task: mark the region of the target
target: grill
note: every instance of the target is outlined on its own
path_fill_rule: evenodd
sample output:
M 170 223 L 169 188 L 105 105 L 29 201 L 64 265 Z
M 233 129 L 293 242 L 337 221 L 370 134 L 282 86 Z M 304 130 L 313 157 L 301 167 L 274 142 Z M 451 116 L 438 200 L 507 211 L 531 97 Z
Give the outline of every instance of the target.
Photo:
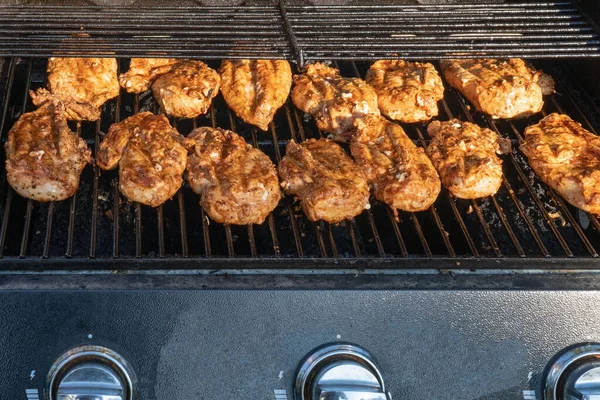
M 398 223 L 388 207 L 372 199 L 371 208 L 352 220 L 336 225 L 309 222 L 292 198 L 287 195 L 262 226 L 229 226 L 211 222 L 198 204 L 199 198 L 185 185 L 172 200 L 155 209 L 128 202 L 119 192 L 116 171 L 105 172 L 94 166 L 85 168 L 77 194 L 67 201 L 43 204 L 22 199 L 7 185 L 2 152 L 0 191 L 0 269 L 86 269 L 185 268 L 220 269 L 247 268 L 311 268 L 326 266 L 334 268 L 505 268 L 509 265 L 518 268 L 596 268 L 600 241 L 600 220 L 569 205 L 536 177 L 518 148 L 525 127 L 550 112 L 565 112 L 595 133 L 600 109 L 579 85 L 571 66 L 557 57 L 600 57 L 600 41 L 594 25 L 570 2 L 541 3 L 477 6 L 386 6 L 375 8 L 360 6 L 290 6 L 219 8 L 153 8 L 127 13 L 128 8 L 34 7 L 0 7 L 0 55 L 5 57 L 3 68 L 5 87 L 0 128 L 3 143 L 10 128 L 22 113 L 33 110 L 27 91 L 46 85 L 46 55 L 74 53 L 118 57 L 120 70 L 128 69 L 128 57 L 146 55 L 201 58 L 217 69 L 220 58 L 288 58 L 300 65 L 311 60 L 331 60 L 344 76 L 365 76 L 370 60 L 381 58 L 425 59 L 482 55 L 525 56 L 557 79 L 557 93 L 546 99 L 544 112 L 524 121 L 494 120 L 473 110 L 462 96 L 447 86 L 439 119 L 456 117 L 485 126 L 512 140 L 513 152 L 503 157 L 504 180 L 501 189 L 494 197 L 471 201 L 455 199 L 444 188 L 432 209 L 419 213 L 401 212 Z M 197 126 L 215 126 L 234 130 L 277 162 L 284 156 L 287 141 L 323 137 L 312 120 L 296 109 L 290 101 L 279 111 L 266 134 L 240 121 L 218 95 L 207 115 L 191 120 L 170 120 L 184 136 Z M 159 111 L 151 93 L 132 95 L 122 91 L 119 97 L 106 103 L 100 121 L 71 126 L 94 150 L 111 124 L 142 111 Z M 426 124 L 403 124 L 408 135 L 419 145 L 427 145 Z M 69 37 L 82 30 L 91 37 Z M 71 16 L 65 25 L 64 14 Z

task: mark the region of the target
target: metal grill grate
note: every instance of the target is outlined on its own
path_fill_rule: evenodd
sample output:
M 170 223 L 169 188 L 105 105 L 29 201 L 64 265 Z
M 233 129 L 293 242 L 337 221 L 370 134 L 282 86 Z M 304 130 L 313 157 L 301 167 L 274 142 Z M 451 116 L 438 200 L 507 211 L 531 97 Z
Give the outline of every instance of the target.
M 124 268 L 198 267 L 203 268 L 238 268 L 240 262 L 250 268 L 282 266 L 288 268 L 312 268 L 324 262 L 335 266 L 364 265 L 371 267 L 507 268 L 506 259 L 512 265 L 533 268 L 541 262 L 544 268 L 592 267 L 600 249 L 600 223 L 596 217 L 573 208 L 546 187 L 535 175 L 518 149 L 518 143 L 525 126 L 538 120 L 545 113 L 564 111 L 593 131 L 579 105 L 562 85 L 576 86 L 552 68 L 559 68 L 554 63 L 542 66 L 558 78 L 557 94 L 548 98 L 543 114 L 518 122 L 496 121 L 472 110 L 457 92 L 448 88 L 439 118 L 443 120 L 453 116 L 487 126 L 512 140 L 514 150 L 503 158 L 505 177 L 501 188 L 495 196 L 486 199 L 470 201 L 456 199 L 443 190 L 433 208 L 421 213 L 401 213 L 397 223 L 388 207 L 372 200 L 372 207 L 351 221 L 336 225 L 309 222 L 290 196 L 285 197 L 263 225 L 229 226 L 211 222 L 199 206 L 199 198 L 187 187 L 182 188 L 174 198 L 156 209 L 131 203 L 118 193 L 117 171 L 101 171 L 96 167 L 85 167 L 78 193 L 68 201 L 44 204 L 22 199 L 8 186 L 4 169 L 4 152 L 1 152 L 0 201 L 0 268 Z M 197 126 L 217 126 L 234 130 L 278 162 L 284 154 L 287 141 L 322 136 L 313 122 L 289 103 L 281 109 L 266 133 L 244 124 L 231 113 L 219 94 L 208 114 L 192 120 L 171 120 L 184 136 Z M 0 130 L 3 143 L 11 126 L 22 113 L 33 109 L 26 91 L 45 85 L 47 60 L 11 58 L 6 64 L 8 76 Z M 122 92 L 120 97 L 105 104 L 101 121 L 73 126 L 93 149 L 111 124 L 141 111 L 159 111 L 151 93 L 132 95 Z M 342 61 L 336 64 L 345 76 L 364 76 L 369 63 Z M 403 126 L 410 137 L 422 145 L 427 143 L 425 124 L 412 124 Z M 127 68 L 127 60 L 121 60 L 120 68 Z

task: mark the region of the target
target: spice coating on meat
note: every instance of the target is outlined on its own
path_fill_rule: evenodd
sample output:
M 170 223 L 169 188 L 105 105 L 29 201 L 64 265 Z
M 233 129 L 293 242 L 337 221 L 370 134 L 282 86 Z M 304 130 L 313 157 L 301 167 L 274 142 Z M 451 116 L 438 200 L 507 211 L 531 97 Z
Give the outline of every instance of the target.
M 186 141 L 190 153 L 187 171 L 187 178 L 192 190 L 201 196 L 200 205 L 213 220 L 220 223 L 241 225 L 250 224 L 261 224 L 282 198 L 275 166 L 266 154 L 248 144 L 242 137 L 231 131 L 216 128 L 200 127 L 191 132 Z
M 358 215 L 365 209 L 370 208 L 368 182 L 364 174 L 339 145 L 327 139 L 310 139 L 299 144 L 292 140 L 288 144 L 286 148 L 286 154 L 279 164 L 279 174 L 282 180 L 282 186 L 285 192 L 295 195 L 300 199 L 302 207 L 308 219 L 312 221 L 322 220 L 332 223 L 340 222 Z
M 99 119 L 101 114 L 100 107 L 108 100 L 118 96 L 120 90 L 117 75 L 117 61 L 113 58 L 59 58 L 53 57 L 48 60 L 47 72 L 48 72 L 47 89 L 42 88 L 30 93 L 34 104 L 38 106 L 54 97 L 63 103 L 67 120 L 84 120 L 95 121 Z
M 542 119 L 539 123 L 526 128 L 524 134 L 524 142 L 520 147 L 521 151 L 526 155 L 532 168 L 541 179 L 574 206 L 591 213 L 600 215 L 600 137 L 586 130 L 579 124 L 566 115 L 554 113 Z
M 375 91 L 377 95 L 379 108 L 384 115 L 392 119 L 407 123 L 427 121 L 438 114 L 437 102 L 443 98 L 444 88 L 441 78 L 433 65 L 429 63 L 411 62 L 400 60 L 381 60 L 374 63 L 370 68 L 366 77 L 366 81 Z
M 160 106 L 162 111 L 170 116 L 182 118 L 193 118 L 206 113 L 210 106 L 213 98 L 218 94 L 220 83 L 220 77 L 218 73 L 200 61 L 189 60 L 176 64 L 171 71 L 160 76 L 152 85 L 152 90 L 155 98 Z
M 290 92 L 292 77 L 290 65 L 287 60 L 224 60 L 220 66 L 221 82 L 221 91 L 225 100 L 230 108 L 243 120 L 247 123 L 258 126 L 261 130 L 266 131 L 276 112 L 285 102 Z
M 321 63 L 316 63 L 307 66 L 303 75 L 294 75 L 293 80 L 295 85 L 292 94 L 292 100 L 297 107 L 313 116 L 319 129 L 332 134 L 332 139 L 337 141 L 346 142 L 352 137 L 353 120 L 369 114 L 380 115 L 377 102 L 377 96 L 374 90 L 364 81 L 358 78 L 345 78 L 341 77 L 338 70 Z
M 46 202 L 63 200 L 73 195 L 77 190 L 81 173 L 86 164 L 91 161 L 91 152 L 84 140 L 79 137 L 69 129 L 64 113 L 64 106 L 58 101 L 54 99 L 40 105 L 36 111 L 23 114 L 9 131 L 8 140 L 5 145 L 7 179 L 9 184 L 19 195 L 34 200 Z
M 350 145 L 351 154 L 366 175 L 373 190 L 375 197 L 389 205 L 394 211 L 399 210 L 413 212 L 426 210 L 434 203 L 441 189 L 440 179 L 431 161 L 427 156 L 424 149 L 415 145 L 406 134 L 400 125 L 391 122 L 380 116 L 367 116 L 356 121 L 357 132 Z
M 460 91 L 478 110 L 490 115 L 494 118 L 523 118 L 541 111 L 543 105 L 542 88 L 538 83 L 541 73 L 532 69 L 521 59 L 498 60 L 494 59 L 466 59 L 464 60 L 442 60 L 441 67 L 445 78 L 451 86 Z M 547 86 L 552 81 L 546 78 L 543 82 L 544 91 L 554 90 Z
M 177 59 L 159 58 L 132 58 L 130 64 L 129 70 L 119 76 L 119 83 L 128 93 L 141 93 L 149 89 L 153 82 L 160 76 L 171 71 L 174 65 L 182 61 Z
M 107 170 L 113 169 L 119 166 L 119 189 L 129 200 L 156 207 L 173 197 L 182 184 L 183 180 L 182 176 L 187 162 L 187 151 L 183 145 L 184 139 L 169 123 L 168 119 L 163 115 L 155 115 L 150 112 L 144 112 L 135 115 L 111 126 L 105 138 L 101 144 L 97 156 L 97 165 L 101 168 Z
M 472 199 L 490 196 L 496 193 L 502 183 L 502 160 L 495 155 L 510 152 L 510 141 L 499 137 L 495 132 L 471 123 L 454 119 L 446 122 L 434 121 L 428 125 L 427 130 L 432 139 L 426 151 L 438 172 L 445 187 L 456 197 L 466 199 Z

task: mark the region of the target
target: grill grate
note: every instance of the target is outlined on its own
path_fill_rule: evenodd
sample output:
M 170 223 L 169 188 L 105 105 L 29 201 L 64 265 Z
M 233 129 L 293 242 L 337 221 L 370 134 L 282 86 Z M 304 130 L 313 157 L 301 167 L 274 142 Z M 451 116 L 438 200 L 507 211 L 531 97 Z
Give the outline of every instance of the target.
M 80 266 L 87 268 L 94 265 L 110 268 L 184 266 L 207 268 L 234 268 L 237 262 L 249 262 L 252 268 L 276 265 L 314 267 L 314 262 L 334 262 L 340 265 L 363 263 L 372 267 L 418 267 L 470 265 L 474 268 L 506 267 L 497 260 L 526 261 L 525 268 L 532 268 L 536 262 L 544 262 L 544 268 L 560 268 L 587 260 L 583 266 L 593 266 L 600 247 L 600 222 L 595 216 L 584 213 L 567 204 L 537 178 L 518 149 L 524 127 L 552 111 L 566 112 L 590 130 L 595 130 L 565 86 L 576 87 L 574 81 L 566 81 L 568 68 L 539 63 L 557 78 L 557 94 L 548 98 L 543 113 L 524 121 L 495 120 L 474 111 L 457 92 L 449 87 L 442 103 L 440 119 L 455 117 L 489 127 L 513 141 L 513 152 L 503 157 L 504 181 L 499 193 L 490 198 L 470 201 L 455 199 L 444 188 L 432 209 L 419 213 L 400 212 L 400 221 L 396 223 L 390 208 L 374 200 L 372 207 L 351 221 L 336 225 L 309 222 L 290 196 L 285 197 L 263 225 L 229 226 L 211 222 L 199 205 L 199 198 L 187 187 L 182 188 L 173 199 L 156 209 L 131 203 L 118 193 L 117 171 L 101 171 L 96 167 L 85 167 L 78 193 L 68 201 L 44 204 L 22 199 L 8 186 L 3 168 L 0 178 L 0 268 Z M 234 130 L 266 153 L 277 163 L 285 153 L 285 145 L 292 138 L 298 141 L 323 136 L 314 123 L 289 102 L 278 113 L 268 132 L 262 132 L 240 121 L 227 107 L 221 96 L 217 96 L 208 114 L 192 120 L 170 120 L 184 136 L 197 126 L 217 126 Z M 34 110 L 26 91 L 45 85 L 47 59 L 13 58 L 4 63 L 8 76 L 0 130 L 4 143 L 9 129 L 23 111 Z M 151 93 L 133 95 L 122 92 L 120 96 L 104 105 L 101 121 L 72 125 L 93 150 L 111 124 L 141 111 L 159 111 Z M 369 63 L 341 61 L 334 63 L 345 76 L 364 76 Z M 426 126 L 422 124 L 402 125 L 411 138 L 421 145 L 427 145 Z M 127 68 L 127 60 L 121 60 L 120 68 Z

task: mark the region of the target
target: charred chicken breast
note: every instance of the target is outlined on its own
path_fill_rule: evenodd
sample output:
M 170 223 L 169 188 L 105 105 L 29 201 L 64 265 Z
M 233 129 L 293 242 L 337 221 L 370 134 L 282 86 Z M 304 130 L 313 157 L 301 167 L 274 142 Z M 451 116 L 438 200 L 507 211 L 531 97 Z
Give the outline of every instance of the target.
M 279 174 L 282 180 L 282 186 L 285 192 L 297 196 L 308 219 L 312 221 L 322 220 L 332 223 L 336 223 L 353 217 L 361 213 L 364 209 L 369 208 L 369 191 L 367 179 L 363 172 L 351 159 L 338 144 L 328 139 L 311 139 L 298 144 L 291 139 L 286 148 L 286 154 L 279 164 Z
M 426 151 L 438 172 L 445 187 L 456 197 L 466 199 L 472 199 L 490 196 L 496 193 L 502 183 L 502 160 L 495 155 L 510 152 L 510 141 L 499 137 L 495 132 L 471 123 L 454 119 L 446 122 L 434 121 L 429 124 L 427 130 L 432 139 Z
M 196 129 L 187 137 L 186 142 L 190 153 L 187 169 L 187 178 L 192 190 L 201 196 L 200 204 L 209 216 L 217 222 L 221 223 L 242 225 L 247 224 L 261 224 L 282 198 L 275 166 L 266 154 L 248 144 L 242 137 L 231 131 L 216 128 L 202 127 Z
M 97 157 L 97 164 L 101 169 L 110 170 L 119 166 L 119 189 L 130 200 L 155 207 L 159 206 L 172 197 L 181 186 L 183 180 L 182 176 L 187 163 L 187 152 L 184 146 L 184 137 L 175 130 L 164 115 L 155 115 L 150 112 L 144 112 L 135 115 L 111 126 L 105 138 L 100 145 Z
M 258 126 L 261 130 L 266 131 L 276 112 L 285 102 L 290 92 L 292 77 L 290 65 L 287 60 L 224 60 L 220 66 L 221 82 L 221 92 L 228 105 L 241 119 L 250 124 Z
M 554 113 L 542 119 L 539 123 L 526 128 L 524 134 L 524 143 L 519 147 L 528 158 L 529 163 L 538 176 L 549 186 L 555 190 L 571 204 L 585 211 L 595 214 L 600 214 L 600 137 L 586 130 L 579 124 L 566 115 Z
M 63 200 L 73 195 L 77 190 L 81 173 L 86 164 L 91 161 L 91 152 L 84 140 L 79 137 L 68 128 L 63 105 L 58 101 L 53 99 L 44 103 L 35 111 L 21 115 L 8 134 L 8 140 L 5 145 L 7 179 L 9 184 L 19 195 L 34 200 L 46 202 Z
M 386 116 L 392 119 L 407 123 L 427 121 L 438 115 L 437 102 L 443 98 L 444 90 L 441 78 L 433 65 L 429 63 L 411 62 L 400 60 L 381 60 L 374 63 L 370 68 L 366 77 L 366 81 L 376 92 L 380 111 Z
M 160 76 L 171 71 L 173 67 L 176 63 L 181 62 L 181 60 L 164 58 L 132 58 L 131 61 L 129 70 L 119 76 L 119 83 L 128 93 L 141 93 L 149 89 L 153 82 Z

